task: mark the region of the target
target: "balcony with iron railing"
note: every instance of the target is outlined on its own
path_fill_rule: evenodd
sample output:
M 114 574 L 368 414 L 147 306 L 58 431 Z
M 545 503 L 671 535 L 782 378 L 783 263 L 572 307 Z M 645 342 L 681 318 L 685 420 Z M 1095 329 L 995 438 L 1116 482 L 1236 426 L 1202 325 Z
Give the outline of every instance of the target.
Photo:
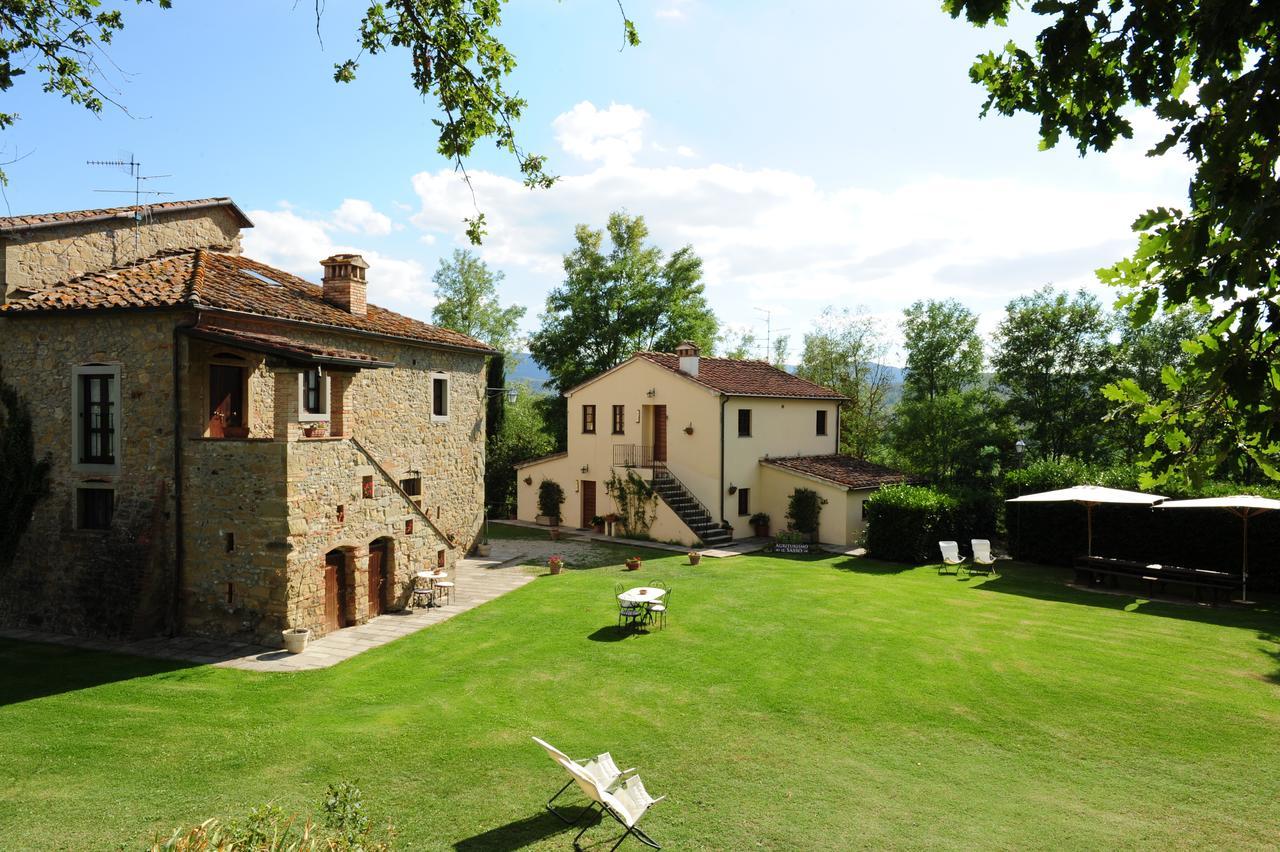
M 651 469 L 657 466 L 665 466 L 665 460 L 655 458 L 654 447 L 637 444 L 613 444 L 613 465 L 617 467 Z

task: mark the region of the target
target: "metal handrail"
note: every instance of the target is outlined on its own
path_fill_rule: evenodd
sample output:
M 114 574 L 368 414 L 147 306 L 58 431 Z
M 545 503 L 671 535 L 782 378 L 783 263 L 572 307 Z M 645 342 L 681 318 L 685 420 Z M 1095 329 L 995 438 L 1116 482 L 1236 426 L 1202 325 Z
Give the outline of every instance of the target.
M 622 467 L 635 468 L 655 468 L 655 460 L 652 446 L 636 444 L 613 444 L 613 465 Z
M 655 485 L 660 478 L 669 480 L 677 484 L 683 491 L 705 514 L 713 525 L 717 523 L 715 516 L 703 502 L 677 477 L 671 471 L 665 462 L 654 462 L 654 472 L 653 481 Z

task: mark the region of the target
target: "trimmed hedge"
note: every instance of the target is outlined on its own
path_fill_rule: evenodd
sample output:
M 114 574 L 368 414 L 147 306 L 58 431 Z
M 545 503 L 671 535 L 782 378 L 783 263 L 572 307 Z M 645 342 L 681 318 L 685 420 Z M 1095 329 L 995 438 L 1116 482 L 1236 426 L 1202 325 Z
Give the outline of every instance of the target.
M 939 557 L 938 542 L 942 540 L 956 540 L 968 551 L 971 538 L 992 538 L 995 528 L 995 507 L 989 494 L 978 491 L 945 492 L 929 486 L 896 485 L 883 487 L 868 498 L 864 505 L 867 525 L 866 541 L 868 554 L 873 558 L 891 561 L 919 563 L 936 561 Z

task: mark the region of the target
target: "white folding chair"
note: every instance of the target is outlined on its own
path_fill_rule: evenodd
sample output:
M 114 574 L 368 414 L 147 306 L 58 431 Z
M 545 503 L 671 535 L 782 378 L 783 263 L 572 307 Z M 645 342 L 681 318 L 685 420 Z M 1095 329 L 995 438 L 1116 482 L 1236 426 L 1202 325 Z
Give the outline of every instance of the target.
M 606 752 L 583 761 L 576 761 L 545 741 L 537 737 L 531 737 L 537 744 L 544 749 L 552 760 L 563 767 L 567 763 L 575 766 L 590 777 L 601 787 L 608 790 L 624 778 L 637 772 L 634 768 L 623 771 L 619 770 L 610 754 Z M 553 807 L 552 802 L 567 790 L 574 782 L 573 777 L 547 801 L 546 806 L 550 812 L 568 824 L 574 824 L 586 813 L 580 814 L 575 820 L 570 820 Z
M 638 775 L 632 775 L 621 781 L 612 792 L 601 787 L 583 770 L 572 762 L 560 761 L 561 765 L 568 771 L 584 794 L 593 802 L 591 809 L 598 807 L 627 830 L 609 850 L 617 850 L 629 836 L 634 836 L 643 843 L 655 849 L 661 849 L 660 845 L 638 827 L 638 822 L 652 805 L 662 800 L 665 796 L 654 798 L 649 795 Z M 591 825 L 587 823 L 574 838 L 574 847 L 578 848 L 578 841 Z
M 942 556 L 942 562 L 938 567 L 938 574 L 947 573 L 946 566 L 951 566 L 953 570 L 949 573 L 958 574 L 959 567 L 965 562 L 964 558 L 960 556 L 957 541 L 938 541 Z
M 991 552 L 989 540 L 975 539 L 970 541 L 973 551 L 973 564 L 966 567 L 966 573 L 971 574 L 977 573 L 987 575 L 994 574 L 995 560 Z

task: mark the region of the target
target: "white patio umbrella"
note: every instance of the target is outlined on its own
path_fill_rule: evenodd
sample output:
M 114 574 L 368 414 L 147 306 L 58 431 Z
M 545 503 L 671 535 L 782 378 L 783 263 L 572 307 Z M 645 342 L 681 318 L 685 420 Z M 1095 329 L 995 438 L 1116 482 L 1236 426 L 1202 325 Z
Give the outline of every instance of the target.
M 1086 507 L 1088 536 L 1087 555 L 1092 557 L 1092 511 L 1094 506 L 1102 504 L 1152 505 L 1167 499 L 1163 496 L 1098 486 L 1085 485 L 1011 498 L 1005 502 L 1076 502 Z
M 1248 526 L 1249 518 L 1265 512 L 1280 509 L 1280 500 L 1248 495 L 1233 495 L 1235 496 L 1168 501 L 1161 504 L 1156 508 L 1193 509 L 1226 509 L 1242 519 L 1242 594 L 1241 603 L 1250 603 L 1247 596 L 1248 546 Z

